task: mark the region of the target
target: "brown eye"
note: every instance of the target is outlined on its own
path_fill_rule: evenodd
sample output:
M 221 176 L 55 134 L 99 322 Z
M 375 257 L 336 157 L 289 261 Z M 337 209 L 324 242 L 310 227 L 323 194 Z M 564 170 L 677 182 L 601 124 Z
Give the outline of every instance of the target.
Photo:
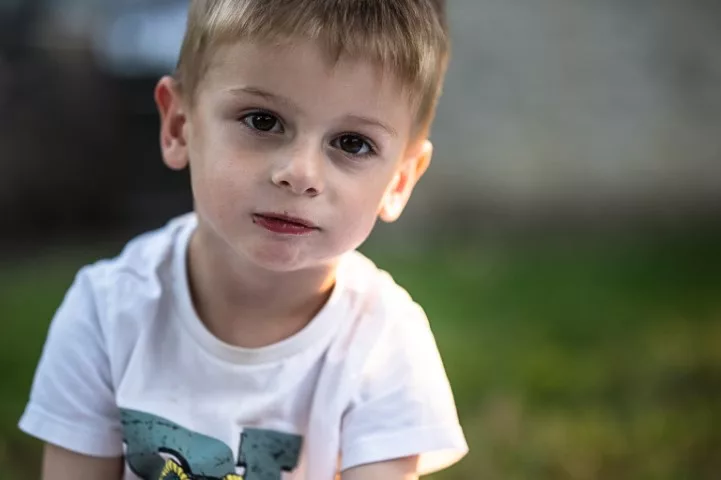
M 351 155 L 365 155 L 373 152 L 373 149 L 365 139 L 357 135 L 342 135 L 335 140 L 333 146 L 342 150 L 342 151 Z
M 273 115 L 262 112 L 255 112 L 245 116 L 242 119 L 245 124 L 252 129 L 264 132 L 268 132 L 281 131 L 282 129 L 279 120 Z

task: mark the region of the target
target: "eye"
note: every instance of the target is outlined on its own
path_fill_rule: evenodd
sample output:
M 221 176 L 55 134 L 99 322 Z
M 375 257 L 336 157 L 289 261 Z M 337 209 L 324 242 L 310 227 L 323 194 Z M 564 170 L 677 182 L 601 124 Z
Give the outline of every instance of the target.
M 276 116 L 267 112 L 257 111 L 256 112 L 252 112 L 242 117 L 241 120 L 245 125 L 254 130 L 271 133 L 277 133 L 283 131 L 281 122 L 279 120 Z
M 353 134 L 345 134 L 336 138 L 332 143 L 334 147 L 339 149 L 348 154 L 355 156 L 361 156 L 370 155 L 375 153 L 374 147 L 364 138 L 361 136 Z

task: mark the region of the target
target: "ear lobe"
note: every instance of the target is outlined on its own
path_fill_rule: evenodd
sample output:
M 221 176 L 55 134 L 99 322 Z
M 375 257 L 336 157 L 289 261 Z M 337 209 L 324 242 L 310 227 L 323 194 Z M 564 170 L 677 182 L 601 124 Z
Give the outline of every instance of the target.
M 425 139 L 410 150 L 398 169 L 385 194 L 380 207 L 379 214 L 380 219 L 389 223 L 397 220 L 405 208 L 413 190 L 418 181 L 426 171 L 431 161 L 433 149 L 432 143 Z
M 160 117 L 160 145 L 164 162 L 170 169 L 181 170 L 188 165 L 187 145 L 185 127 L 187 119 L 185 114 L 181 95 L 176 82 L 172 77 L 164 76 L 158 83 L 155 89 L 154 96 Z

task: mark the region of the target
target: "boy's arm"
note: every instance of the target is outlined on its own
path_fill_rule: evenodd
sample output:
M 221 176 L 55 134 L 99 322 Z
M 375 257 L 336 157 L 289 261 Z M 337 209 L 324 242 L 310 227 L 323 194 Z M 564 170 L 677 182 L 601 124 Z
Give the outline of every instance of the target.
M 121 480 L 123 472 L 123 461 L 122 457 L 105 458 L 88 456 L 76 453 L 51 444 L 46 444 L 44 449 L 41 480 L 71 480 L 86 479 Z
M 417 472 L 418 460 L 418 456 L 413 456 L 394 460 L 363 465 L 345 470 L 341 475 L 341 480 L 418 480 Z

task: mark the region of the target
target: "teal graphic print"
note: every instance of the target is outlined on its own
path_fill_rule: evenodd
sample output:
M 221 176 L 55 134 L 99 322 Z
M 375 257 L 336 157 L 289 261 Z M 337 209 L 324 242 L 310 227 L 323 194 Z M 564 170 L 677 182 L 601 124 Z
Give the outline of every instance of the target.
M 126 453 L 126 462 L 135 475 L 144 480 L 280 480 L 282 471 L 291 472 L 297 465 L 303 438 L 297 435 L 269 430 L 247 428 L 241 433 L 238 460 L 234 460 L 231 448 L 217 439 L 191 431 L 179 425 L 154 415 L 134 410 L 121 409 L 121 417 Z M 236 473 L 236 467 L 240 467 L 242 474 Z

